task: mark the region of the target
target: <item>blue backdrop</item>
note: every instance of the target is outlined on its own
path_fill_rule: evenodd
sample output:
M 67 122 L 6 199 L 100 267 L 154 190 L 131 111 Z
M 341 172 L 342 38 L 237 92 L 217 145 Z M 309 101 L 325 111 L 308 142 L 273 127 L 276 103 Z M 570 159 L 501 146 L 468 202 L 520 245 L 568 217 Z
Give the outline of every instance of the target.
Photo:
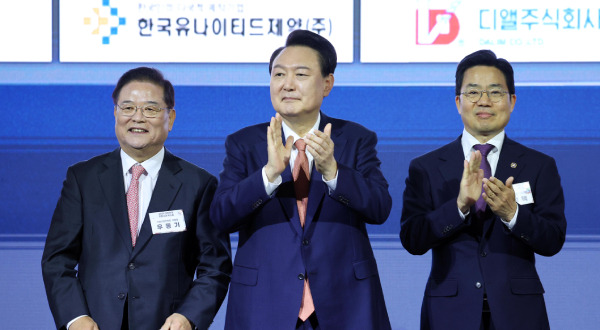
M 0 85 L 0 93 L 4 100 L 4 122 L 1 133 L 0 155 L 3 169 L 0 184 L 0 197 L 3 202 L 0 231 L 5 240 L 16 234 L 20 238 L 45 236 L 67 166 L 118 147 L 114 132 L 114 121 L 111 94 L 113 86 L 91 85 Z M 517 87 L 517 103 L 506 132 L 511 138 L 553 156 L 557 161 L 566 197 L 568 228 L 569 235 L 600 235 L 600 209 L 588 207 L 600 200 L 600 178 L 592 174 L 600 159 L 600 141 L 598 97 L 600 90 L 599 86 Z M 451 141 L 461 133 L 462 124 L 454 103 L 453 87 L 351 87 L 337 86 L 321 107 L 328 115 L 356 121 L 377 133 L 379 138 L 378 150 L 384 172 L 389 182 L 394 204 L 391 216 L 384 225 L 370 227 L 370 233 L 397 235 L 398 231 L 403 189 L 410 159 Z M 185 86 L 176 88 L 177 119 L 166 146 L 177 154 L 217 175 L 221 169 L 224 152 L 223 144 L 226 135 L 248 125 L 269 120 L 273 112 L 270 102 L 268 87 L 222 87 Z
M 39 265 L 43 244 L 68 166 L 117 147 L 111 97 L 113 85 L 81 84 L 68 85 L 28 84 L 0 84 L 0 94 L 3 100 L 0 130 L 0 261 L 0 317 L 3 329 L 53 329 L 53 322 L 46 301 Z M 599 104 L 600 86 L 565 86 L 517 86 L 517 103 L 506 131 L 511 138 L 553 156 L 557 162 L 566 198 L 567 242 L 559 255 L 549 258 L 538 258 L 538 270 L 544 284 L 550 323 L 553 329 L 597 329 L 600 319 L 596 294 L 600 289 L 597 279 L 600 268 L 600 207 L 600 178 L 593 173 L 600 162 Z M 408 164 L 411 159 L 455 139 L 462 131 L 462 123 L 455 107 L 453 86 L 341 86 L 334 87 L 332 94 L 326 98 L 322 108 L 328 115 L 356 121 L 379 134 L 378 150 L 384 173 L 389 182 L 394 203 L 391 215 L 385 225 L 368 227 L 375 253 L 393 329 L 400 330 L 418 329 L 420 306 L 431 256 L 411 256 L 401 247 L 398 237 L 402 197 Z M 175 86 L 177 117 L 166 148 L 217 175 L 222 167 L 224 137 L 244 126 L 268 120 L 273 113 L 267 86 Z M 224 306 L 217 316 L 211 329 L 223 329 Z M 234 254 L 237 241 L 235 234 L 232 238 Z

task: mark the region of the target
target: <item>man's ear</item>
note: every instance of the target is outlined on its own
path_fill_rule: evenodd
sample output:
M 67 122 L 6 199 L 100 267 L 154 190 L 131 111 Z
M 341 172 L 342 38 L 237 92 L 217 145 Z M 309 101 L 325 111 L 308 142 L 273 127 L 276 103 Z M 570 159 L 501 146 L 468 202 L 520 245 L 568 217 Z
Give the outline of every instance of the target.
M 325 86 L 323 96 L 324 97 L 328 96 L 332 89 L 334 84 L 334 78 L 333 74 L 330 73 L 326 78 L 325 76 Z

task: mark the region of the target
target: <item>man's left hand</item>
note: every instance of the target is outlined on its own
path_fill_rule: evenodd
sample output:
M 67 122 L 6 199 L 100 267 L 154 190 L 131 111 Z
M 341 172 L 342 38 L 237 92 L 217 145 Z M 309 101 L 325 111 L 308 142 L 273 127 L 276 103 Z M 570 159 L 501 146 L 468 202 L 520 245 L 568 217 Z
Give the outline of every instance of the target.
M 482 195 L 485 201 L 490 207 L 492 211 L 502 219 L 509 222 L 514 216 L 517 210 L 517 204 L 515 198 L 515 193 L 512 187 L 514 177 L 511 176 L 507 179 L 505 184 L 500 180 L 494 177 L 487 179 L 483 178 L 483 187 L 484 191 Z
M 161 330 L 191 330 L 192 328 L 191 324 L 187 318 L 181 314 L 177 313 L 173 313 L 172 315 L 167 318 L 165 322 L 160 329 Z
M 315 129 L 314 134 L 308 134 L 305 140 L 307 145 L 306 149 L 310 152 L 314 159 L 316 170 L 323 175 L 324 179 L 328 181 L 335 178 L 337 171 L 337 163 L 334 157 L 334 144 L 330 137 L 331 135 L 331 123 L 328 123 L 322 132 Z

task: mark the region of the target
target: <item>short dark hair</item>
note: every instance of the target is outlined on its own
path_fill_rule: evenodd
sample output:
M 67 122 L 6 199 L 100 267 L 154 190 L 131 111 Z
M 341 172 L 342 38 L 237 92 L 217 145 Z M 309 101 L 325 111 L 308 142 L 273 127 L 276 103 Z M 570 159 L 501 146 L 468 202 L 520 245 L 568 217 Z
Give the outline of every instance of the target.
M 459 96 L 462 85 L 465 71 L 470 68 L 476 66 L 490 66 L 499 69 L 503 74 L 505 78 L 509 93 L 511 94 L 515 94 L 514 74 L 511 64 L 506 60 L 502 58 L 498 58 L 492 50 L 480 50 L 465 56 L 458 65 L 456 70 L 455 79 L 456 83 L 455 88 L 455 95 Z
M 165 79 L 162 73 L 158 70 L 154 68 L 144 67 L 138 67 L 130 70 L 121 76 L 112 94 L 113 103 L 116 105 L 118 101 L 119 95 L 123 87 L 127 84 L 133 81 L 148 82 L 155 84 L 163 88 L 163 100 L 169 109 L 173 109 L 175 105 L 174 90 L 173 86 L 170 81 Z
M 288 36 L 284 47 L 280 47 L 274 51 L 270 59 L 269 68 L 269 75 L 272 71 L 272 66 L 275 59 L 285 48 L 292 46 L 305 46 L 315 50 L 318 54 L 321 72 L 322 76 L 325 77 L 330 74 L 333 74 L 337 65 L 337 55 L 334 46 L 324 37 L 316 33 L 306 30 L 293 30 Z

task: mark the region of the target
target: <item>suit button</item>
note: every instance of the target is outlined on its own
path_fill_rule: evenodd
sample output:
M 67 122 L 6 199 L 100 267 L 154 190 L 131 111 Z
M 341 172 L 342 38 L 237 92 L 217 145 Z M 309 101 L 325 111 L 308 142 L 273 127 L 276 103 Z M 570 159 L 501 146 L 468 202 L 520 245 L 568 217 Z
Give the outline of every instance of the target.
M 482 257 L 486 257 L 487 255 L 488 254 L 484 251 L 482 251 L 481 254 Z
M 345 196 L 339 196 L 338 200 L 342 203 L 346 205 L 348 205 L 349 201 Z
M 130 263 L 129 262 L 128 267 L 130 270 L 134 270 L 136 268 L 134 263 Z
M 309 240 L 306 239 L 302 241 L 302 245 L 306 246 L 309 245 Z
M 479 289 L 483 286 L 482 285 L 480 282 L 476 282 L 475 285 L 476 288 Z
M 119 300 L 123 300 L 126 296 L 126 294 L 124 293 L 119 293 L 117 297 Z
M 303 275 L 302 273 L 298 275 L 298 279 L 300 280 L 304 280 L 305 278 L 304 273 Z

